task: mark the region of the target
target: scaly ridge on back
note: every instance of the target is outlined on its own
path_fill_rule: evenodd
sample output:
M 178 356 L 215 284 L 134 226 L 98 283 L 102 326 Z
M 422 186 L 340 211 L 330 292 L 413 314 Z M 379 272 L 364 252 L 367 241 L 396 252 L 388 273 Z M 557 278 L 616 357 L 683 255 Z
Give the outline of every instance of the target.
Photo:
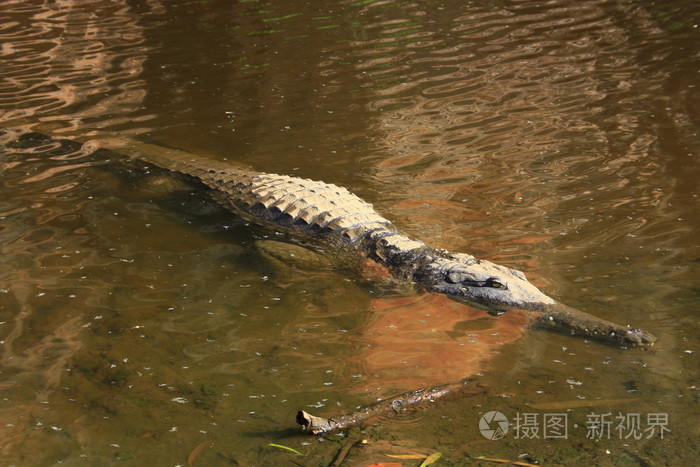
M 394 231 L 392 223 L 375 212 L 373 206 L 342 187 L 328 183 L 295 177 L 236 169 L 219 162 L 202 161 L 173 151 L 165 161 L 149 157 L 146 162 L 193 177 L 214 191 L 217 201 L 248 220 L 277 230 L 313 244 L 353 250 L 356 262 L 360 262 L 366 244 L 364 240 L 368 232 L 379 230 Z

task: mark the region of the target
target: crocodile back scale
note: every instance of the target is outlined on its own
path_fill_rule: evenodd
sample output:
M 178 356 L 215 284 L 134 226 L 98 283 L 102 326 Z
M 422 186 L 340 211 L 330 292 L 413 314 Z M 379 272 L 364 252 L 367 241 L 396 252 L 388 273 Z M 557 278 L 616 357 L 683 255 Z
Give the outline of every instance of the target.
M 166 160 L 152 154 L 138 158 L 156 166 L 188 175 L 213 190 L 212 195 L 217 202 L 248 221 L 279 231 L 316 248 L 331 249 L 328 253 L 346 265 L 353 265 L 367 255 L 390 257 L 390 250 L 407 252 L 419 248 L 427 248 L 423 242 L 411 239 L 400 233 L 391 222 L 377 213 L 372 205 L 342 187 L 333 184 L 296 177 L 235 168 L 223 162 L 193 158 L 189 153 L 170 151 Z

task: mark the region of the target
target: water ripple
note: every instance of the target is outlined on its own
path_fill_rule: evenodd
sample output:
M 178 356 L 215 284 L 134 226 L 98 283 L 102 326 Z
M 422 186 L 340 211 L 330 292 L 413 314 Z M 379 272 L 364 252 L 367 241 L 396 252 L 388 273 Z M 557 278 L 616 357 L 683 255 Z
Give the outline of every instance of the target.
M 632 91 L 636 110 L 611 114 L 616 125 L 633 123 L 644 110 L 636 104 L 653 97 L 668 75 L 639 67 L 640 47 L 664 42 L 664 33 L 648 13 L 630 4 L 610 5 L 606 2 L 550 2 L 535 5 L 528 2 L 515 2 L 496 9 L 474 5 L 454 12 L 449 23 L 414 4 L 395 7 L 391 19 L 373 3 L 364 6 L 365 37 L 353 43 L 356 65 L 366 92 L 372 94 L 368 106 L 378 115 L 374 129 L 383 152 L 365 159 L 374 163 L 376 182 L 401 189 L 408 198 L 423 200 L 430 210 L 438 200 L 450 202 L 456 210 L 463 199 L 482 212 L 495 202 L 503 205 L 518 197 L 525 206 L 511 209 L 511 221 L 499 225 L 500 238 L 512 242 L 544 212 L 559 208 L 559 200 L 549 195 L 554 191 L 583 191 L 571 184 L 589 183 L 592 177 L 598 178 L 596 191 L 614 199 L 638 194 L 622 194 L 632 187 L 617 180 L 602 181 L 599 174 L 618 174 L 621 167 L 655 165 L 641 154 L 655 141 L 655 134 L 638 135 L 620 154 L 619 141 L 611 140 L 611 128 L 600 125 L 600 115 L 615 105 L 628 107 Z M 400 24 L 410 24 L 400 42 L 389 43 L 381 32 Z M 633 28 L 643 32 L 648 41 L 641 45 L 627 23 L 619 23 L 616 15 L 634 11 Z M 394 206 L 388 209 L 410 226 L 421 225 L 410 221 L 417 213 Z M 502 220 L 482 219 L 466 227 L 468 236 Z M 533 177 L 551 184 L 545 190 L 532 186 Z M 663 58 L 664 48 L 657 49 L 657 59 Z M 477 186 L 489 186 L 481 196 Z M 629 152 L 639 153 L 633 162 Z M 632 227 L 619 225 L 618 229 L 625 231 Z
M 107 6 L 103 4 L 98 11 L 86 6 L 71 4 L 7 6 L 0 11 L 0 38 L 4 60 L 1 72 L 0 105 L 4 110 L 1 117 L 6 120 L 32 116 L 34 123 L 38 120 L 59 122 L 63 126 L 74 129 L 86 127 L 86 123 L 103 127 L 127 122 L 130 114 L 138 112 L 145 96 L 141 76 L 145 56 L 144 37 L 138 14 L 129 8 L 118 5 Z

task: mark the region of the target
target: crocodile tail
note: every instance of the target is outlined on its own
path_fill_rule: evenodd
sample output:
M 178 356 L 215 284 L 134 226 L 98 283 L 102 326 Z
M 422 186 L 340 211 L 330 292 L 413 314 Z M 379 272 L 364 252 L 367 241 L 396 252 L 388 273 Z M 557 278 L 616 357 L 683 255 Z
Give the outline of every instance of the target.
M 233 163 L 221 161 L 196 155 L 183 150 L 127 139 L 111 139 L 99 140 L 98 144 L 102 147 L 124 155 L 129 159 L 144 162 L 168 170 L 182 173 L 205 181 L 210 173 L 225 173 L 231 176 L 249 174 L 253 172 L 249 169 Z
M 233 176 L 238 173 L 250 173 L 251 168 L 236 162 L 225 162 L 210 158 L 206 158 L 199 154 L 196 155 L 185 150 L 144 142 L 127 137 L 120 136 L 92 135 L 76 135 L 67 140 L 55 135 L 55 130 L 52 126 L 28 119 L 18 119 L 7 122 L 7 126 L 0 127 L 0 136 L 13 139 L 27 138 L 42 139 L 62 142 L 68 144 L 81 144 L 83 151 L 87 154 L 95 153 L 101 149 L 112 153 L 98 158 L 100 160 L 110 159 L 124 162 L 129 161 L 143 162 L 165 169 L 178 172 L 198 178 L 210 170 L 218 172 L 226 172 Z

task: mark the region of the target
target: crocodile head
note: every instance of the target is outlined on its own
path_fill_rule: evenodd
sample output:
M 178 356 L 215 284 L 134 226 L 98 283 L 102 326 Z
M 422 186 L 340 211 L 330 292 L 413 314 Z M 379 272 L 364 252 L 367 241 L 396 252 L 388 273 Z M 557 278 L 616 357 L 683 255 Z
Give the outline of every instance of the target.
M 540 310 L 557 302 L 546 295 L 528 281 L 522 272 L 482 260 L 477 260 L 473 256 L 461 253 L 450 253 L 444 257 L 439 259 L 433 266 L 429 281 L 423 281 L 429 290 L 445 294 L 450 298 L 459 302 L 484 309 L 492 315 L 499 315 L 511 309 Z

